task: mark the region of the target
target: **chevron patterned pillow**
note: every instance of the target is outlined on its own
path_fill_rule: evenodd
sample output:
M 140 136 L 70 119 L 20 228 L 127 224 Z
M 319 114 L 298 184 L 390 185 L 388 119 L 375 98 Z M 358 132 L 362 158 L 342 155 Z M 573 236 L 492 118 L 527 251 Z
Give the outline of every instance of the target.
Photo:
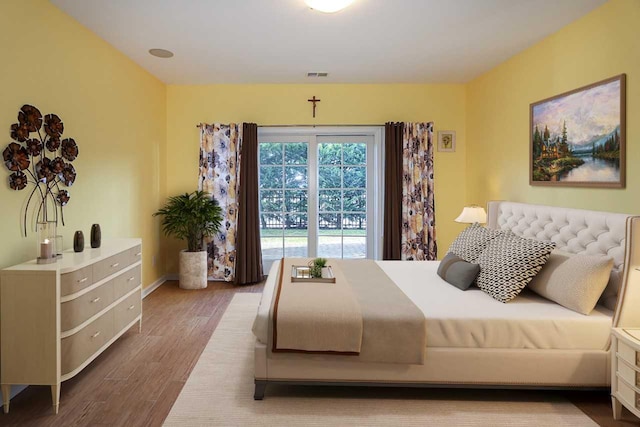
M 476 261 L 480 266 L 481 270 L 476 280 L 478 287 L 498 301 L 505 303 L 516 297 L 542 268 L 547 261 L 552 251 L 555 247 L 555 243 L 523 238 L 509 232 L 504 232 L 490 242 Z
M 476 262 L 477 259 L 487 246 L 490 241 L 505 232 L 484 227 L 476 223 L 474 223 L 459 234 L 449 248 L 448 253 L 452 253 L 468 262 Z

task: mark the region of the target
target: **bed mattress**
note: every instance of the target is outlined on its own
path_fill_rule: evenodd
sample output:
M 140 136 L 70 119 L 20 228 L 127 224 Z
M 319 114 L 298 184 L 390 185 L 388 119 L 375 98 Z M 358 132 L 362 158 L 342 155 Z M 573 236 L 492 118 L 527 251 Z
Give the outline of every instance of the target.
M 424 314 L 427 321 L 427 347 L 468 348 L 551 349 L 604 350 L 608 347 L 613 311 L 600 306 L 587 316 L 574 312 L 526 290 L 519 296 L 506 304 L 495 300 L 478 288 L 462 291 L 447 283 L 437 275 L 438 261 L 417 262 L 395 261 L 377 261 L 378 265 L 414 303 Z M 274 263 L 266 282 L 262 298 L 252 330 L 259 341 L 268 345 L 269 311 L 274 291 L 279 263 Z

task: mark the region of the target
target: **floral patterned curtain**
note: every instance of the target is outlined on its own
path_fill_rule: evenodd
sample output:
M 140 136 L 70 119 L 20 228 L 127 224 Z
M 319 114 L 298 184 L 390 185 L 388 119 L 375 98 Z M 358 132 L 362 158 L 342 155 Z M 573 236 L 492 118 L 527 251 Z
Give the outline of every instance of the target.
M 402 260 L 437 260 L 437 251 L 435 225 L 434 181 L 433 134 L 433 122 L 427 123 L 404 123 L 403 136 L 403 173 L 402 196 Z
M 208 257 L 208 274 L 211 278 L 230 282 L 234 280 L 236 256 L 236 238 L 238 214 L 236 195 L 240 184 L 240 172 L 243 124 L 216 124 L 210 125 L 200 125 L 200 162 L 198 188 L 212 195 L 219 203 L 223 211 L 223 222 L 220 230 L 207 245 Z

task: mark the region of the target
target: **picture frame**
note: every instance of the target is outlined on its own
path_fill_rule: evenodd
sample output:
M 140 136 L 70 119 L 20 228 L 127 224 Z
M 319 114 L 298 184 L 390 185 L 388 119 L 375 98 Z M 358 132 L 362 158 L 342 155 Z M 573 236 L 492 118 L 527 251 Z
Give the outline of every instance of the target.
M 603 188 L 626 188 L 626 74 L 621 74 L 616 76 L 603 80 L 530 104 L 529 185 L 536 186 L 580 187 Z
M 456 146 L 456 131 L 444 130 L 446 131 L 438 131 L 438 152 L 455 152 Z

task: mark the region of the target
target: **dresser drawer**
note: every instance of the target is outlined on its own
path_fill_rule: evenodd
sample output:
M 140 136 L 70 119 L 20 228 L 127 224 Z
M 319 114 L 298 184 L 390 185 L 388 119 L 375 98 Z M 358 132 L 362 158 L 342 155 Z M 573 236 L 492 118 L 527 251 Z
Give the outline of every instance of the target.
M 130 296 L 119 304 L 113 309 L 114 315 L 114 332 L 117 333 L 130 323 L 141 314 L 142 310 L 141 292 L 136 292 Z
M 141 266 L 137 266 L 114 279 L 115 299 L 122 297 L 135 288 L 141 285 Z
M 618 383 L 618 393 L 621 398 L 629 404 L 634 406 L 636 409 L 640 409 L 640 393 L 626 383 L 622 379 L 617 379 Z
M 69 373 L 80 366 L 92 355 L 108 342 L 114 336 L 113 323 L 113 310 L 110 310 L 77 333 L 61 340 L 61 369 L 62 375 Z
M 78 326 L 105 308 L 115 300 L 114 295 L 114 281 L 110 281 L 97 288 L 75 299 L 61 304 L 61 329 L 63 332 Z
M 61 274 L 60 278 L 61 290 L 61 296 L 69 295 L 77 292 L 92 284 L 93 284 L 93 266 L 88 266 L 81 269 L 69 273 Z
M 93 274 L 94 282 L 101 280 L 125 268 L 130 265 L 130 254 L 129 249 L 123 252 L 98 262 L 93 265 Z
M 623 379 L 629 384 L 640 388 L 640 373 L 635 370 L 626 363 L 619 358 L 618 365 L 618 375 Z
M 618 356 L 624 360 L 628 363 L 632 365 L 640 365 L 639 360 L 639 358 L 635 349 L 626 344 L 623 340 L 619 339 L 617 341 L 617 350 Z
M 129 250 L 129 260 L 130 265 L 142 260 L 142 254 L 141 245 L 139 245 Z

